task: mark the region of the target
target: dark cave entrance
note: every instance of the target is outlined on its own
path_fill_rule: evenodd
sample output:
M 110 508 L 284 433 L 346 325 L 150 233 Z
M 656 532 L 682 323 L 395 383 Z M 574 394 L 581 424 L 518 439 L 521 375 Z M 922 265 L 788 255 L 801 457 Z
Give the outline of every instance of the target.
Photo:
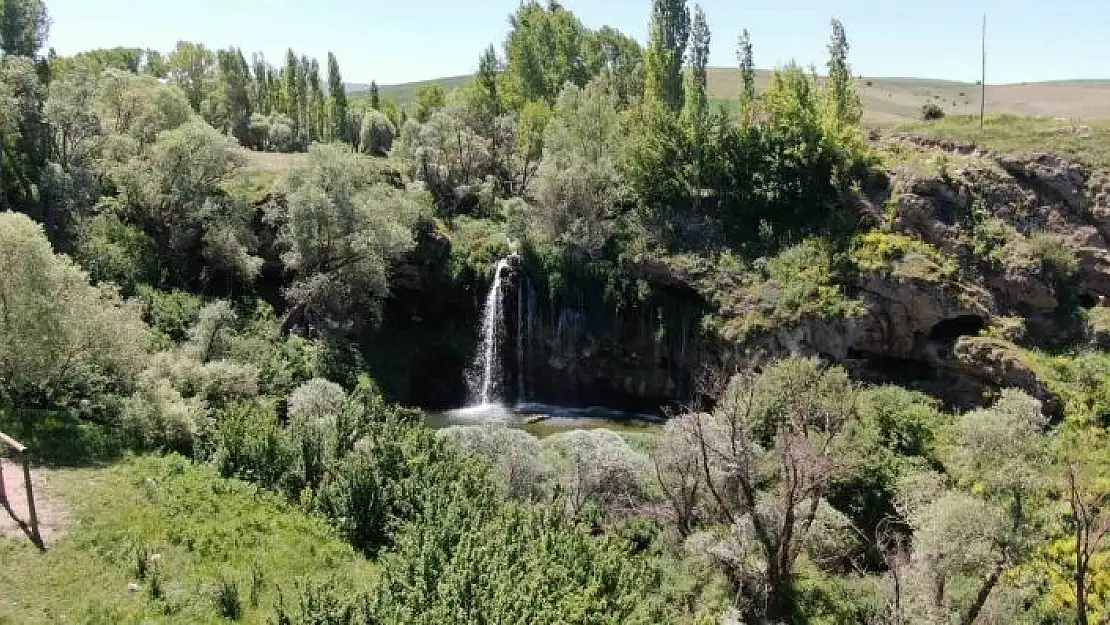
M 959 338 L 963 336 L 973 336 L 977 335 L 986 328 L 987 324 L 983 318 L 977 315 L 964 315 L 957 317 L 942 320 L 933 326 L 928 336 L 928 340 L 938 342 L 953 344 Z

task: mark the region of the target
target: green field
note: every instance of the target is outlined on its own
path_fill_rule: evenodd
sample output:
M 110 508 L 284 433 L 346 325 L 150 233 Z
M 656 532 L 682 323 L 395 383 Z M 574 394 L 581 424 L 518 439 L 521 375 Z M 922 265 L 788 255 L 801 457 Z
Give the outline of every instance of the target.
M 860 77 L 859 89 L 865 110 L 865 123 L 882 126 L 917 120 L 925 103 L 935 102 L 951 115 L 978 113 L 980 108 L 980 87 L 972 83 L 911 78 L 882 78 Z M 987 112 L 1088 120 L 1110 117 L 1110 81 L 1062 81 L 1056 82 L 987 85 Z M 471 76 L 455 76 L 447 78 L 380 87 L 381 97 L 391 99 L 403 106 L 411 105 L 422 87 L 438 84 L 449 90 L 465 85 Z M 740 87 L 740 71 L 734 68 L 709 68 L 709 94 L 711 99 L 724 103 L 735 100 Z M 756 82 L 762 87 L 769 81 L 770 71 L 759 70 Z M 368 96 L 365 91 L 354 94 L 355 99 Z
M 295 604 L 304 585 L 337 583 L 347 587 L 363 587 L 373 579 L 374 567 L 334 533 L 325 522 L 250 484 L 218 477 L 214 470 L 176 456 L 167 458 L 143 457 L 102 468 L 38 469 L 43 488 L 36 495 L 66 516 L 43 554 L 24 538 L 0 538 L 0 624 L 71 623 L 221 623 L 234 596 L 240 607 L 239 623 L 273 623 L 279 606 Z

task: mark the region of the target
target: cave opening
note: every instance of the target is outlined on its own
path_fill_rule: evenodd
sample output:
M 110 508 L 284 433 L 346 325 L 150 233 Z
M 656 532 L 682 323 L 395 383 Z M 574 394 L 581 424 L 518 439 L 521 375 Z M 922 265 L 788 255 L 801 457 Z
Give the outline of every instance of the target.
M 1099 303 L 1099 297 L 1088 292 L 1083 292 L 1078 297 L 1078 303 L 1081 308 L 1088 309 L 1096 307 Z
M 933 326 L 928 336 L 929 341 L 952 343 L 962 336 L 973 336 L 977 335 L 986 328 L 987 324 L 983 318 L 977 315 L 963 315 L 956 317 L 942 320 Z

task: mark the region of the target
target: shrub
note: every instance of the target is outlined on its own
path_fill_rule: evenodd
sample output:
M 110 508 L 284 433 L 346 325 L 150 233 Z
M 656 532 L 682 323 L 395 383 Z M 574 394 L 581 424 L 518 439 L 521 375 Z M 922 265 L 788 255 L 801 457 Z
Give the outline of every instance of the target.
M 386 156 L 392 147 L 393 142 L 396 135 L 396 130 L 392 122 L 381 112 L 374 110 L 368 110 L 362 118 L 359 142 L 359 152 L 370 154 L 378 156 Z
M 922 106 L 922 119 L 926 121 L 932 121 L 942 119 L 947 115 L 941 106 L 933 102 L 928 102 Z
M 260 402 L 232 404 L 218 415 L 216 429 L 216 450 L 213 462 L 224 477 L 236 477 L 254 482 L 264 487 L 275 488 L 281 485 L 292 466 L 293 458 L 289 438 L 278 422 L 276 412 L 271 404 Z
M 902 234 L 874 230 L 857 237 L 850 256 L 858 268 L 862 271 L 901 278 L 914 278 L 934 282 L 955 278 L 958 268 L 956 261 L 928 243 Z
M 660 577 L 651 560 L 633 554 L 627 541 L 613 537 L 596 538 L 556 510 L 515 505 L 484 507 L 463 499 L 448 499 L 421 526 L 408 529 L 401 535 L 396 551 L 384 558 L 377 586 L 372 590 L 367 608 L 378 619 L 374 622 L 424 624 L 485 622 L 484 616 L 497 615 L 489 621 L 504 623 L 615 623 L 638 624 L 676 622 L 662 607 Z
M 644 455 L 632 450 L 621 436 L 609 430 L 578 430 L 548 437 L 541 444 L 555 469 L 555 478 L 559 485 L 572 515 L 579 515 L 592 505 L 607 507 L 629 506 L 644 495 L 644 486 L 641 479 L 647 473 L 648 461 Z
M 535 437 L 521 430 L 499 425 L 480 426 L 455 426 L 442 430 L 438 434 L 439 438 L 446 440 L 461 452 L 482 457 L 490 463 L 495 478 L 507 496 L 522 499 L 536 499 L 544 492 L 549 470 L 540 454 L 540 443 Z
M 419 519 L 426 523 L 431 519 L 422 512 L 432 509 L 437 516 L 443 505 L 436 499 L 457 497 L 478 506 L 493 499 L 493 492 L 482 466 L 456 456 L 429 429 L 418 423 L 408 423 L 396 417 L 388 417 L 386 421 L 371 424 L 367 435 L 348 456 L 337 462 L 319 496 L 319 509 L 336 524 L 352 545 L 371 556 L 391 544 L 402 524 Z
M 146 385 L 123 403 L 122 424 L 125 437 L 131 447 L 138 450 L 176 451 L 190 456 L 198 426 L 204 415 L 203 405 L 194 400 L 187 400 L 166 380 L 160 379 Z

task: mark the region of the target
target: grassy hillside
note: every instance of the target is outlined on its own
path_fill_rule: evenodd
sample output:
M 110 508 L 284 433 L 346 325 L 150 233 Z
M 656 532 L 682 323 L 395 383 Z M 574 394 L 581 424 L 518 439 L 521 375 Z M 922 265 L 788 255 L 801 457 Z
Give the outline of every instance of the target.
M 980 106 L 980 87 L 972 83 L 908 78 L 862 78 L 858 84 L 865 110 L 865 122 L 876 125 L 889 125 L 918 119 L 925 102 L 935 102 L 951 115 L 978 113 Z M 987 86 L 987 111 L 994 113 L 1009 113 L 1083 119 L 1110 117 L 1110 81 L 1070 81 Z M 437 83 L 448 90 L 465 85 L 471 76 L 456 76 L 441 79 L 380 87 L 382 97 L 390 98 L 403 106 L 411 104 L 422 87 Z M 740 71 L 734 68 L 709 68 L 709 90 L 711 99 L 724 103 L 735 100 L 740 84 Z M 770 71 L 760 70 L 756 78 L 761 87 L 769 81 Z M 358 98 L 367 96 L 364 92 L 353 95 Z
M 241 623 L 273 623 L 279 603 L 295 604 L 305 584 L 341 584 L 360 588 L 373 579 L 374 566 L 352 550 L 324 522 L 249 484 L 219 478 L 211 468 L 195 465 L 180 457 L 142 457 L 105 468 L 41 470 L 44 486 L 38 496 L 58 501 L 57 505 L 71 511 L 69 520 L 43 554 L 23 538 L 0 538 L 0 624 L 75 623 L 221 623 L 237 599 Z

